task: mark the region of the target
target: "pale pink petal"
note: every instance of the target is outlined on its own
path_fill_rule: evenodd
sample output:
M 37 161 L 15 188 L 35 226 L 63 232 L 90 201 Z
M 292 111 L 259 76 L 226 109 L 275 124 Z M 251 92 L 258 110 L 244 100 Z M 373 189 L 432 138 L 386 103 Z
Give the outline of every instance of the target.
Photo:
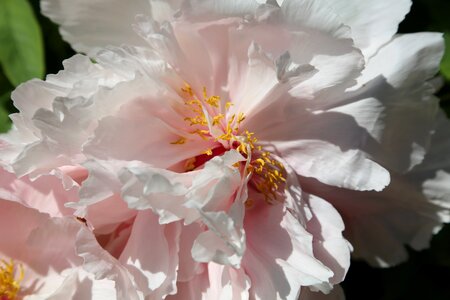
M 130 164 L 121 174 L 120 179 L 124 185 L 122 194 L 129 207 L 142 210 L 150 208 L 160 215 L 160 223 L 167 223 L 183 219 L 186 225 L 198 220 L 201 216 L 199 210 L 212 211 L 228 209 L 232 201 L 232 197 L 241 185 L 241 176 L 239 172 L 233 165 L 244 158 L 235 151 L 229 151 L 221 157 L 215 157 L 206 163 L 203 169 L 185 173 L 177 173 L 161 169 L 154 168 L 140 163 Z
M 245 273 L 244 269 L 235 269 L 228 266 L 224 266 L 213 263 L 209 263 L 206 267 L 203 273 L 197 275 L 191 280 L 186 282 L 178 283 L 178 292 L 176 295 L 170 296 L 166 299 L 194 300 L 201 299 L 216 299 L 225 300 L 229 299 L 244 300 L 249 299 L 249 295 L 248 290 L 250 286 L 250 282 L 248 277 Z
M 192 256 L 191 251 L 194 241 L 197 237 L 203 230 L 198 222 L 187 226 L 182 226 L 182 233 L 180 234 L 179 247 L 180 247 L 178 255 L 179 257 L 179 265 L 177 277 L 177 282 L 189 282 L 197 275 L 204 271 L 204 264 L 195 261 Z
M 56 291 L 44 299 L 51 300 L 81 300 L 85 299 L 106 300 L 117 300 L 114 282 L 109 280 L 95 280 L 91 274 L 87 273 L 81 269 L 75 269 L 71 274 L 67 276 L 57 291 Z M 27 300 L 40 299 L 32 295 L 24 298 Z
M 268 206 L 260 199 L 256 199 L 256 205 L 247 211 L 244 226 L 247 236 L 247 250 L 244 256 L 242 264 L 251 280 L 251 295 L 257 299 L 297 299 L 299 295 L 301 286 L 317 285 L 326 282 L 333 276 L 333 272 L 313 256 L 313 236 L 305 229 L 297 218 L 281 204 Z M 298 196 L 293 195 L 299 202 Z M 250 194 L 253 200 L 254 195 Z
M 178 262 L 178 240 L 180 232 L 180 224 L 172 224 L 160 226 L 158 222 L 158 217 L 149 210 L 138 212 L 136 217 L 130 237 L 125 248 L 121 254 L 119 260 L 128 270 L 133 277 L 137 287 L 145 296 L 150 296 L 156 299 L 161 299 L 168 295 L 177 292 L 175 287 Z
M 125 267 L 123 266 L 113 257 L 106 251 L 102 249 L 92 234 L 86 230 L 84 230 L 79 232 L 76 243 L 76 250 L 78 255 L 84 259 L 83 269 L 95 275 L 96 280 L 107 279 L 114 281 L 117 293 L 117 298 L 121 299 L 140 300 L 144 299 L 141 293 L 137 291 L 136 287 L 131 275 Z
M 100 295 L 105 292 L 101 292 L 97 286 L 107 287 L 101 282 L 91 279 L 83 280 L 87 275 L 79 269 L 83 261 L 75 252 L 75 241 L 79 232 L 85 230 L 85 225 L 71 217 L 52 218 L 47 214 L 41 213 L 34 209 L 22 205 L 16 202 L 1 200 L 0 205 L 2 214 L 0 219 L 2 224 L 0 228 L 2 238 L 0 242 L 0 254 L 7 262 L 10 258 L 17 264 L 21 264 L 25 275 L 20 287 L 19 296 L 25 299 L 61 299 L 61 291 L 66 291 L 66 299 L 81 299 L 76 295 L 96 293 Z M 114 285 L 109 282 L 108 289 L 109 296 L 115 294 Z M 83 285 L 84 291 L 77 291 L 78 284 Z M 16 222 L 18 218 L 21 222 Z
M 219 265 L 211 262 L 208 266 L 208 272 L 210 285 L 204 297 L 206 299 L 217 299 L 224 300 L 228 299 L 245 300 L 249 299 L 249 295 L 250 281 L 243 268 L 237 269 L 227 266 Z
M 102 119 L 99 123 L 94 135 L 87 144 L 83 145 L 83 152 L 96 158 L 106 160 L 110 159 L 123 160 L 138 160 L 149 164 L 155 167 L 168 168 L 196 155 L 211 147 L 212 142 L 206 142 L 192 135 L 186 135 L 186 142 L 182 145 L 173 144 L 180 138 L 179 130 L 171 126 L 185 127 L 184 116 L 180 115 L 170 105 L 161 105 L 160 99 L 170 97 L 167 91 L 162 90 L 158 91 L 153 82 L 142 80 L 129 87 L 139 96 L 134 102 L 130 96 L 129 102 L 121 107 L 116 116 L 109 116 Z M 170 103 L 169 99 L 165 103 Z
M 79 192 L 79 201 L 72 201 L 66 205 L 77 210 L 76 215 L 85 218 L 88 222 L 95 230 L 97 234 L 104 234 L 112 232 L 119 224 L 132 218 L 136 215 L 135 211 L 128 209 L 127 205 L 122 199 L 120 195 L 121 184 L 117 177 L 117 173 L 122 167 L 124 163 L 110 161 L 110 162 L 99 161 L 88 161 L 83 165 L 89 172 L 88 178 L 84 181 Z
M 47 213 L 52 216 L 57 217 L 73 214 L 73 210 L 65 207 L 65 204 L 78 198 L 77 189 L 73 189 L 69 191 L 65 190 L 60 179 L 55 176 L 51 175 L 41 177 L 34 181 L 29 180 L 27 177 L 18 178 L 14 175 L 0 168 L 0 199 L 15 201 L 44 213 Z

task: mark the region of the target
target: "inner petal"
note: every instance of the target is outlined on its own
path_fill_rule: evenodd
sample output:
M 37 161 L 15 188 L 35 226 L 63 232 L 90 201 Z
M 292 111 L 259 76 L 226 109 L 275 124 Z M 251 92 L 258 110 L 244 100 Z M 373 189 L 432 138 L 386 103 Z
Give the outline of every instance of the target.
M 246 117 L 243 113 L 230 113 L 230 107 L 234 104 L 216 95 L 210 95 L 204 87 L 200 97 L 187 83 L 181 90 L 180 94 L 184 99 L 186 107 L 186 116 L 184 120 L 187 124 L 182 135 L 179 139 L 175 140 L 170 144 L 181 146 L 197 140 L 199 136 L 202 140 L 209 141 L 212 146 L 197 155 L 186 160 L 184 167 L 186 172 L 198 169 L 215 156 L 219 156 L 229 150 L 236 150 L 248 160 L 236 163 L 235 167 L 239 169 L 243 176 L 251 175 L 249 186 L 263 194 L 266 203 L 274 203 L 279 197 L 284 188 L 285 176 L 285 170 L 283 164 L 276 159 L 269 151 L 265 151 L 258 143 L 254 133 L 243 128 L 242 124 Z M 252 200 L 248 198 L 247 205 L 251 206 Z

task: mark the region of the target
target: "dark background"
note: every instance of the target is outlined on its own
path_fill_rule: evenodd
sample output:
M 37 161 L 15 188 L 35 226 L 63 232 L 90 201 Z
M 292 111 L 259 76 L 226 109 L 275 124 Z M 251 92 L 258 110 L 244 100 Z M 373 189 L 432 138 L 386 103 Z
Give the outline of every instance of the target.
M 420 252 L 410 251 L 410 261 L 389 269 L 377 269 L 369 267 L 365 262 L 353 261 L 346 279 L 342 285 L 345 291 L 348 300 L 372 300 L 379 299 L 388 300 L 405 299 L 450 300 L 450 226 L 446 226 L 432 241 L 430 249 Z M 404 33 L 424 31 L 433 31 L 446 32 L 450 41 L 450 0 L 414 0 L 411 12 L 400 25 L 399 32 Z M 41 29 L 44 43 L 45 73 L 57 73 L 62 67 L 61 62 L 74 54 L 69 45 L 61 40 L 57 27 L 39 13 L 39 0 L 30 0 L 36 18 Z M 9 94 L 14 88 L 0 68 L 0 131 L 7 131 L 9 124 L 6 115 L 15 111 L 9 98 Z M 441 100 L 441 104 L 449 116 L 450 110 L 450 54 L 446 53 L 441 68 L 441 73 L 446 79 L 446 83 L 438 95 Z M 450 42 L 445 43 L 450 47 Z

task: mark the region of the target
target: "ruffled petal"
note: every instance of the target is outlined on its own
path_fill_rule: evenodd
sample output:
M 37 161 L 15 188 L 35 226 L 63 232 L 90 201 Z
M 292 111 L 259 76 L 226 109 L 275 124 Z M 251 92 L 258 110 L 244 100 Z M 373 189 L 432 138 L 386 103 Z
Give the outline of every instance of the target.
M 131 275 L 128 270 L 106 251 L 102 249 L 92 234 L 87 230 L 83 230 L 77 235 L 76 248 L 77 254 L 84 259 L 83 269 L 95 275 L 96 280 L 107 279 L 114 281 L 117 293 L 117 299 L 123 299 L 140 300 L 144 299 L 143 295 L 137 289 Z
M 78 190 L 75 188 L 67 192 L 64 188 L 61 180 L 55 176 L 51 175 L 41 177 L 34 181 L 32 181 L 25 177 L 19 179 L 15 175 L 0 168 L 0 198 L 6 200 L 18 202 L 28 207 L 33 208 L 43 213 L 47 213 L 53 217 L 60 217 L 66 215 L 70 215 L 74 212 L 72 209 L 65 207 L 65 204 L 78 198 L 77 194 Z
M 156 299 L 163 299 L 169 294 L 174 294 L 176 291 L 176 280 L 178 264 L 178 243 L 180 231 L 180 224 L 159 225 L 157 216 L 148 210 L 138 213 L 134 222 L 132 230 L 126 246 L 120 256 L 119 260 L 129 271 L 133 277 L 137 287 L 145 296 L 150 296 Z
M 377 163 L 371 160 L 361 151 L 354 149 L 343 151 L 333 144 L 318 140 L 291 140 L 293 141 L 280 142 L 272 141 L 283 157 L 296 172 L 302 176 L 315 178 L 324 183 L 335 186 L 356 190 L 370 190 L 381 191 L 389 184 L 390 180 L 389 172 Z
M 388 42 L 397 31 L 399 23 L 403 20 L 405 16 L 409 11 L 411 4 L 411 0 L 403 0 L 394 2 L 387 0 L 355 1 L 337 1 L 323 0 L 325 1 L 317 1 L 323 5 L 329 5 L 332 10 L 337 14 L 340 20 L 351 28 L 351 34 L 356 46 L 361 49 L 367 61 L 373 55 L 387 42 Z
M 41 0 L 41 7 L 42 13 L 61 26 L 60 31 L 64 39 L 70 43 L 75 50 L 86 53 L 92 56 L 101 48 L 110 45 L 119 46 L 123 44 L 141 46 L 145 44 L 133 30 L 132 24 L 134 24 L 136 15 L 141 14 L 145 14 L 151 16 L 154 20 L 159 21 L 170 20 L 181 4 L 181 0 L 173 0 L 167 1 L 153 0 L 149 1 L 141 0 L 136 0 L 125 2 L 118 0 L 112 2 L 108 0 L 82 1 L 75 2 L 64 0 Z
M 268 205 L 260 199 L 255 201 L 256 205 L 247 211 L 244 226 L 247 237 L 247 250 L 244 256 L 243 265 L 251 281 L 251 295 L 257 299 L 297 299 L 299 295 L 301 286 L 318 286 L 329 281 L 334 273 L 313 256 L 313 237 L 302 224 L 300 219 L 296 216 L 282 204 L 274 205 Z M 300 193 L 292 191 L 292 201 L 299 201 Z M 255 195 L 250 194 L 253 200 Z

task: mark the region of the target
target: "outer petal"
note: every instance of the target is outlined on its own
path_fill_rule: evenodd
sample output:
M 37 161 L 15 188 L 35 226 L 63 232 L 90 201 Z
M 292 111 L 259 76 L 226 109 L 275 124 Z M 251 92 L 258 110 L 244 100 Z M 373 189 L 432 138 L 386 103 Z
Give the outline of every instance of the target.
M 434 87 L 425 81 L 434 77 L 439 68 L 439 62 L 443 53 L 443 40 L 441 34 L 433 33 L 417 33 L 397 36 L 377 53 L 368 64 L 362 75 L 358 80 L 358 87 L 352 88 L 352 92 L 346 92 L 342 97 L 342 106 L 330 109 L 331 111 L 348 114 L 354 118 L 358 125 L 367 130 L 368 136 L 360 145 L 361 149 L 367 152 L 378 162 L 389 169 L 401 172 L 407 171 L 422 161 L 429 144 L 438 108 L 438 99 L 431 95 L 435 92 Z M 395 58 L 396 64 L 388 63 Z
M 96 240 L 95 237 L 86 230 L 85 230 L 78 233 L 76 244 L 76 250 L 78 255 L 84 259 L 83 269 L 95 275 L 96 280 L 107 279 L 114 281 L 116 286 L 117 297 L 119 299 L 141 300 L 145 298 L 137 290 L 131 275 L 125 267 L 123 266 L 113 257 L 106 251 L 102 249 Z
M 249 295 L 248 291 L 250 287 L 249 279 L 242 268 L 240 269 L 235 269 L 228 266 L 218 265 L 214 263 L 208 263 L 208 272 L 210 285 L 203 297 L 205 299 L 217 299 L 224 300 L 229 299 L 244 300 L 249 299 Z
M 184 219 L 184 224 L 188 225 L 200 220 L 207 226 L 208 230 L 200 234 L 194 243 L 192 253 L 195 260 L 203 262 L 214 261 L 223 264 L 238 266 L 245 248 L 245 236 L 242 229 L 243 209 L 243 203 L 246 193 L 242 187 L 245 185 L 238 169 L 232 165 L 244 158 L 233 150 L 226 152 L 222 157 L 215 157 L 206 163 L 203 169 L 192 172 L 180 174 L 164 170 L 152 168 L 145 166 L 129 166 L 126 171 L 122 173 L 121 179 L 124 183 L 123 196 L 130 207 L 142 210 L 151 208 L 155 213 L 159 214 L 161 223 L 168 223 Z
M 322 0 L 323 5 L 329 5 L 342 21 L 346 25 L 350 26 L 352 37 L 357 47 L 361 49 L 366 59 L 367 60 L 379 50 L 397 31 L 399 23 L 403 20 L 405 16 L 409 11 L 411 4 L 411 0 L 402 0 L 393 2 L 388 0 L 375 0 L 363 1 L 353 0 L 349 1 L 345 0 Z
M 66 69 L 55 75 L 49 76 L 45 82 L 39 81 L 33 81 L 24 84 L 12 95 L 15 105 L 25 112 L 14 118 L 19 124 L 17 131 L 13 129 L 12 133 L 5 136 L 5 146 L 1 147 L 0 151 L 6 150 L 9 158 L 5 163 L 12 165 L 17 175 L 22 175 L 34 172 L 38 175 L 64 165 L 76 164 L 83 155 L 80 155 L 81 145 L 89 135 L 90 127 L 103 113 L 107 113 L 105 109 L 94 111 L 96 106 L 88 99 L 101 90 L 106 90 L 127 78 L 119 76 L 113 72 L 91 62 L 84 56 L 78 55 L 64 62 Z M 35 92 L 36 88 L 39 92 L 39 99 L 35 105 L 27 106 L 28 99 L 36 97 Z M 109 98 L 108 108 L 114 110 L 116 106 Z M 66 134 L 65 130 L 69 130 L 72 134 Z
M 23 266 L 25 277 L 21 283 L 20 298 L 33 300 L 50 299 L 80 299 L 81 295 L 87 299 L 91 299 L 95 296 L 108 295 L 115 298 L 115 288 L 112 282 L 94 280 L 92 276 L 81 270 L 82 259 L 75 253 L 75 243 L 77 235 L 80 231 L 87 231 L 84 225 L 71 217 L 53 218 L 46 214 L 12 201 L 0 200 L 1 214 L 0 234 L 2 238 L 0 242 L 0 254 L 4 260 L 12 259 Z M 64 291 L 65 298 L 61 298 Z M 99 288 L 106 289 L 100 292 Z
M 251 295 L 257 299 L 297 299 L 299 295 L 301 286 L 317 285 L 327 282 L 334 273 L 313 256 L 313 238 L 290 211 L 286 211 L 283 205 L 268 206 L 262 199 L 257 199 L 255 206 L 247 211 L 244 227 L 247 235 L 247 250 L 244 256 L 243 265 L 252 283 L 251 288 Z M 253 199 L 254 195 L 249 194 Z
M 123 163 L 112 161 L 105 162 L 100 160 L 94 161 L 89 160 L 84 165 L 89 173 L 88 177 L 83 183 L 79 191 L 79 201 L 72 201 L 66 205 L 77 210 L 77 215 L 85 218 L 88 222 L 95 230 L 96 234 L 104 234 L 111 233 L 119 224 L 132 218 L 136 215 L 136 212 L 129 209 L 120 196 L 120 192 L 121 184 L 117 177 L 118 170 L 123 166 Z
M 158 217 L 148 210 L 139 212 L 135 220 L 131 234 L 126 246 L 119 259 L 127 268 L 134 279 L 138 289 L 142 292 L 144 296 L 149 296 L 155 299 L 161 299 L 176 292 L 175 286 L 178 263 L 178 243 L 180 231 L 180 224 L 160 225 L 158 222 Z
M 19 178 L 12 174 L 0 168 L 0 198 L 2 199 L 14 201 L 55 217 L 60 217 L 64 215 L 70 215 L 74 212 L 69 208 L 65 207 L 65 203 L 77 199 L 77 189 L 73 189 L 69 191 L 65 190 L 60 179 L 52 175 L 44 176 L 34 181 L 29 180 L 27 177 Z
M 343 232 L 345 227 L 342 219 L 338 212 L 327 201 L 309 194 L 307 198 L 309 207 L 313 216 L 307 223 L 307 230 L 313 235 L 314 255 L 329 268 L 333 271 L 334 275 L 330 280 L 331 285 L 337 284 L 343 281 L 350 266 L 350 254 L 352 247 L 348 241 L 343 238 Z
M 345 234 L 355 248 L 354 256 L 366 260 L 373 265 L 385 267 L 397 264 L 407 259 L 407 252 L 404 246 L 406 244 L 417 250 L 428 248 L 431 237 L 439 231 L 443 223 L 450 223 L 450 193 L 449 189 L 450 171 L 449 148 L 448 137 L 450 136 L 448 119 L 440 113 L 430 148 L 423 162 L 405 175 L 394 174 L 391 184 L 380 193 L 368 192 L 356 192 L 327 186 L 306 178 L 301 179 L 302 185 L 307 191 L 316 194 L 332 203 L 343 216 L 346 226 Z
M 204 272 L 194 277 L 192 280 L 178 284 L 178 292 L 176 295 L 170 296 L 166 299 L 194 300 L 201 299 L 205 300 L 212 299 L 229 300 L 227 299 L 245 300 L 249 299 L 249 295 L 248 290 L 250 286 L 249 278 L 248 277 L 243 269 L 235 269 L 228 266 L 224 266 L 213 263 L 209 263 Z
M 77 269 L 66 277 L 59 289 L 44 299 L 50 300 L 64 300 L 69 299 L 76 300 L 80 299 L 107 300 L 109 299 L 116 300 L 116 292 L 114 282 L 109 280 L 95 280 L 92 275 L 80 269 Z M 28 300 L 38 300 L 43 299 L 32 295 L 24 299 Z
M 284 142 L 272 141 L 283 157 L 299 175 L 315 178 L 324 183 L 331 185 L 357 190 L 373 190 L 380 191 L 388 185 L 390 180 L 389 172 L 378 164 L 368 159 L 364 153 L 358 150 L 353 150 L 341 151 L 337 146 L 318 140 L 293 140 Z
M 178 8 L 181 2 L 180 0 L 160 1 L 162 0 L 134 0 L 125 2 L 120 0 L 93 0 L 95 1 L 86 0 L 74 2 L 69 0 L 42 0 L 41 5 L 42 13 L 47 16 L 53 21 L 61 25 L 60 31 L 64 39 L 70 43 L 75 50 L 87 53 L 92 56 L 96 53 L 99 48 L 111 45 L 118 46 L 123 44 L 132 45 L 144 45 L 144 43 L 133 30 L 132 25 L 135 21 L 136 15 L 141 14 L 151 15 L 157 21 L 169 20 Z
M 444 49 L 444 43 L 442 33 L 421 32 L 411 34 L 397 35 L 376 54 L 367 65 L 361 76 L 358 80 L 358 84 L 366 84 L 371 80 L 381 75 L 386 78 L 387 82 L 394 88 L 410 88 L 419 90 L 423 89 L 424 82 L 435 76 L 439 69 L 439 63 L 443 55 Z M 388 63 L 394 59 L 396 64 Z
M 201 215 L 199 210 L 210 211 L 228 210 L 236 191 L 242 186 L 240 171 L 231 166 L 244 158 L 234 150 L 226 153 L 221 157 L 215 157 L 206 163 L 203 169 L 185 173 L 177 173 L 161 169 L 153 168 L 139 163 L 131 164 L 121 173 L 120 179 L 124 185 L 122 192 L 124 198 L 130 208 L 141 209 L 152 209 L 161 216 L 160 222 L 167 223 L 183 219 L 186 225 L 198 220 Z

